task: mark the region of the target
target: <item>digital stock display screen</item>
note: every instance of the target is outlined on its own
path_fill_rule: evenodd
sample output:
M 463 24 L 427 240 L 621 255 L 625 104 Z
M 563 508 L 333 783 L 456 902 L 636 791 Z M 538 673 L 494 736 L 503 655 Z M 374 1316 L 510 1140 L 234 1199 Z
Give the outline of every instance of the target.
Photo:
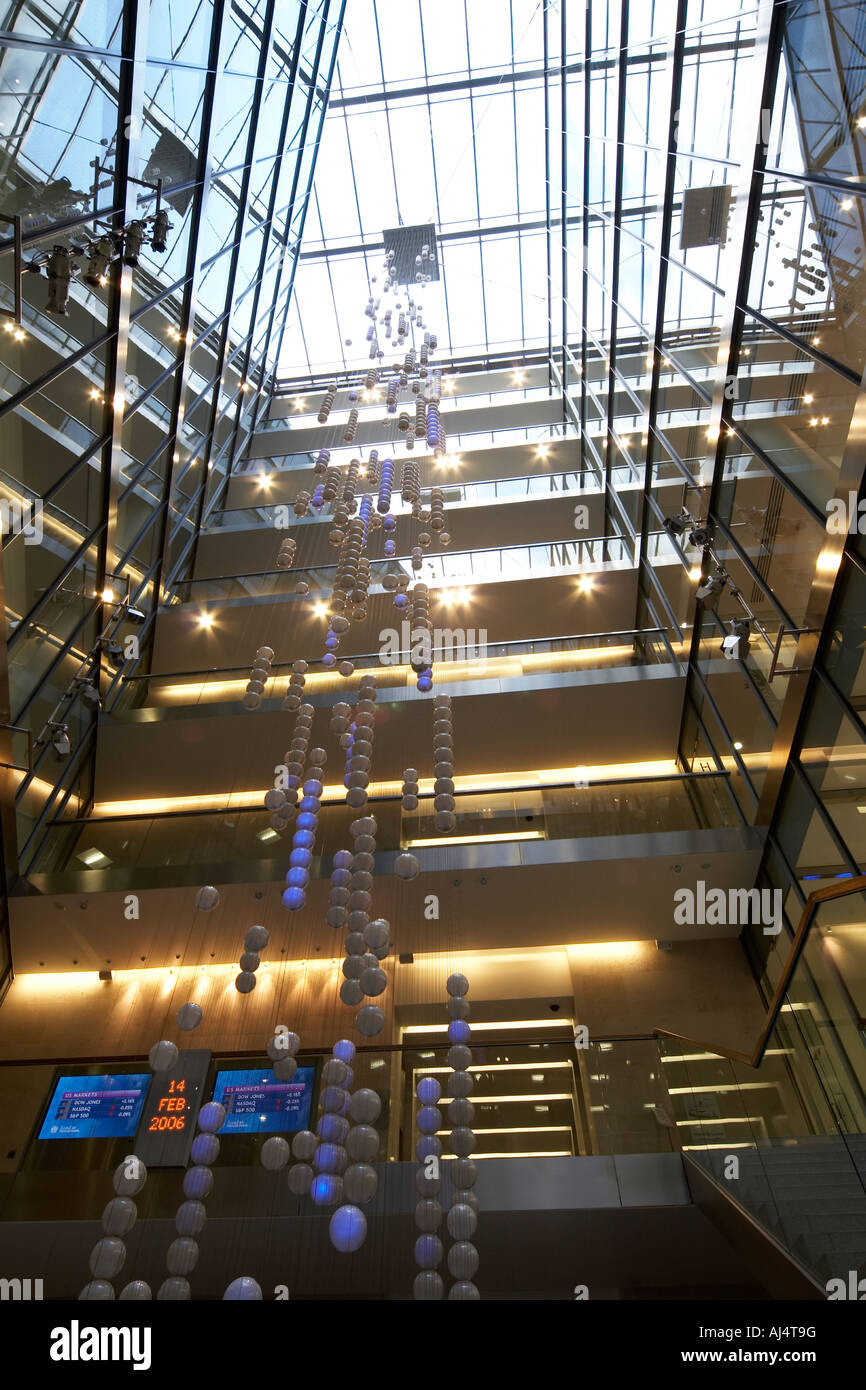
M 213 1098 L 226 1108 L 226 1120 L 219 1135 L 296 1132 L 308 1128 L 315 1077 L 315 1067 L 299 1067 L 293 1079 L 285 1082 L 277 1080 L 272 1069 L 226 1070 L 217 1073 Z
M 118 1075 L 114 1074 L 61 1076 L 57 1082 L 38 1136 L 42 1140 L 97 1138 L 126 1138 L 135 1136 L 152 1078 L 150 1073 Z
M 177 1063 L 170 1070 L 156 1074 L 146 1105 L 135 1152 L 148 1167 L 182 1167 L 187 1163 L 211 1058 L 210 1051 L 203 1049 L 181 1050 Z

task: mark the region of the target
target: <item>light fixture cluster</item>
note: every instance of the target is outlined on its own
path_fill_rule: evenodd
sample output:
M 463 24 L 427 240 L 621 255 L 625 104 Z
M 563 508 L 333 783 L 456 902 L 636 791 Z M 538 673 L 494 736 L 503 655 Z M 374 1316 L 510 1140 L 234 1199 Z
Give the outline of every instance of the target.
M 167 251 L 167 239 L 172 228 L 167 211 L 159 206 L 152 217 L 132 220 L 118 230 L 108 229 L 83 243 L 73 242 L 68 246 L 61 243 L 54 244 L 50 252 L 41 253 L 30 260 L 27 267 L 30 273 L 47 275 L 49 290 L 45 312 L 68 317 L 71 282 L 80 275 L 87 287 L 98 289 L 107 285 L 113 264 L 119 262 L 130 268 L 139 268 L 142 249 L 147 243 L 156 253 L 163 254 Z

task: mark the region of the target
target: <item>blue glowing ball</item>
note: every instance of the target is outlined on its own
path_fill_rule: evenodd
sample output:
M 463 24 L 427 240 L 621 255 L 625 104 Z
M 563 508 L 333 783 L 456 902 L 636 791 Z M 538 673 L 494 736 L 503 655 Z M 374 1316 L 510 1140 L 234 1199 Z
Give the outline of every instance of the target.
M 307 870 L 303 868 L 290 868 L 286 875 L 286 882 L 290 887 L 305 888 L 309 880 L 309 874 Z
M 332 1055 L 337 1058 L 347 1063 L 351 1062 L 355 1055 L 355 1046 L 350 1040 L 342 1039 L 335 1043 L 332 1049 Z
M 327 1142 L 319 1144 L 315 1152 L 313 1162 L 314 1166 L 319 1172 L 328 1174 L 341 1172 L 347 1166 L 347 1157 L 346 1150 L 340 1145 L 334 1143 Z
M 340 1252 L 347 1253 L 357 1251 L 365 1240 L 367 1229 L 366 1219 L 362 1211 L 355 1205 L 343 1205 L 334 1212 L 329 1223 L 329 1234 L 332 1245 Z
M 305 829 L 295 831 L 293 838 L 293 848 L 303 848 L 312 850 L 315 843 L 315 836 L 312 831 Z
M 450 1041 L 455 1044 L 464 1044 L 468 1042 L 470 1037 L 470 1028 L 467 1022 L 461 1019 L 454 1019 L 449 1023 L 448 1030 L 448 1036 Z
M 320 797 L 323 789 L 323 785 L 321 781 L 315 778 L 311 778 L 304 783 L 303 789 L 305 797 Z
M 389 513 L 383 518 L 383 527 L 385 531 L 394 531 L 396 527 L 396 519 L 394 515 Z
M 416 1089 L 416 1093 L 420 1101 L 425 1105 L 435 1105 L 441 1095 L 441 1085 L 434 1077 L 424 1077 L 419 1082 Z
M 442 1114 L 435 1105 L 424 1105 L 418 1111 L 416 1121 L 418 1129 L 422 1135 L 434 1135 L 442 1125 Z
M 417 684 L 417 688 L 424 693 L 429 692 L 432 688 L 433 682 L 430 676 L 422 675 L 418 677 Z
M 303 811 L 298 814 L 296 822 L 297 827 L 303 831 L 315 831 L 317 824 L 317 816 L 315 812 L 307 811 Z
M 301 909 L 304 905 L 305 901 L 305 894 L 302 888 L 295 886 L 290 886 L 282 893 L 282 901 L 285 908 L 292 911 Z
M 297 867 L 308 868 L 312 861 L 312 855 L 310 850 L 298 848 L 292 850 L 289 857 L 289 863 L 291 867 Z
M 345 1118 L 336 1114 L 328 1113 L 320 1116 L 316 1126 L 316 1133 L 322 1141 L 334 1145 L 343 1145 L 348 1134 L 349 1124 Z
M 329 634 L 325 640 L 325 647 L 328 652 L 333 652 L 339 647 L 339 637 L 335 634 Z
M 335 1205 L 342 1195 L 343 1181 L 341 1177 L 331 1174 L 323 1173 L 316 1176 L 311 1184 L 310 1193 L 315 1204 L 320 1206 Z
M 384 553 L 387 558 L 393 557 L 396 553 L 396 543 L 392 540 L 385 540 Z
M 326 652 L 322 659 L 322 665 L 328 669 L 333 668 L 336 664 L 336 656 L 331 652 Z
M 405 609 L 408 605 L 408 596 L 402 593 L 396 593 L 394 600 L 394 606 L 400 610 Z
M 418 1237 L 415 1243 L 415 1262 L 422 1269 L 433 1269 L 441 1263 L 444 1251 L 441 1240 L 435 1234 L 425 1233 Z
M 418 1139 L 416 1145 L 416 1156 L 419 1162 L 423 1163 L 428 1158 L 432 1156 L 441 1157 L 442 1153 L 442 1144 L 440 1139 L 434 1134 L 424 1135 Z
M 298 804 L 299 811 L 304 812 L 317 812 L 320 808 L 320 799 L 316 796 L 309 796 L 305 795 L 300 800 Z

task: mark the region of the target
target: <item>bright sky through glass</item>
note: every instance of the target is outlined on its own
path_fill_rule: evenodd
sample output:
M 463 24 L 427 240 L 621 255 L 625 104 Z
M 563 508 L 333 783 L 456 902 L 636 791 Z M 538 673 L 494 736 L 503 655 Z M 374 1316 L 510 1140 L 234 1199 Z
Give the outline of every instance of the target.
M 382 286 L 382 250 L 370 251 L 386 227 L 433 221 L 444 238 L 438 243 L 441 283 L 417 289 L 427 327 L 437 333 L 441 357 L 544 346 L 547 341 L 542 7 L 535 0 L 348 0 L 336 74 L 319 154 L 280 367 L 282 377 L 331 370 L 361 370 L 369 364 L 363 311 L 369 289 Z M 502 229 L 479 238 L 478 229 Z

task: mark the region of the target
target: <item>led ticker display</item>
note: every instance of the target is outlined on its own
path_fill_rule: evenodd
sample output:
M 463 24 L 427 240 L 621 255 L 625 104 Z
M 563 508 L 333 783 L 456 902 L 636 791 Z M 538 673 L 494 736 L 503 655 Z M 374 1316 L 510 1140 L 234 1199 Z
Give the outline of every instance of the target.
M 136 1134 L 152 1075 L 146 1073 L 121 1075 L 110 1074 L 61 1076 L 58 1080 L 38 1136 L 42 1140 L 97 1138 L 128 1138 Z
M 279 1081 L 272 1070 L 260 1069 L 219 1071 L 217 1075 L 213 1099 L 220 1102 L 226 1109 L 227 1117 L 219 1135 L 294 1132 L 308 1128 L 316 1067 L 299 1067 L 293 1079 L 287 1082 Z
M 186 1165 L 195 1129 L 211 1055 L 208 1050 L 182 1050 L 174 1067 L 155 1076 L 138 1134 L 135 1152 L 148 1167 L 173 1167 Z

